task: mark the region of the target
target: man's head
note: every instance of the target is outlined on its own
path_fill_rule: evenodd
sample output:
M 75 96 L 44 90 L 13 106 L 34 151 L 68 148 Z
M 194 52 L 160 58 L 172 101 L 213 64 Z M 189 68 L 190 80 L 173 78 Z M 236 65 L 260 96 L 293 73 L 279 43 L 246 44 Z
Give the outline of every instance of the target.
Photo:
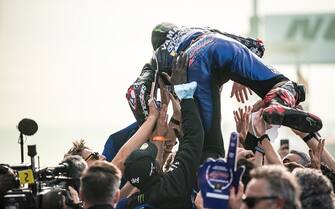
M 306 168 L 298 168 L 293 171 L 293 173 L 297 178 L 302 190 L 301 196 L 301 200 L 302 208 L 307 209 L 312 209 L 316 208 L 323 209 L 333 209 L 334 207 L 333 187 L 328 178 L 323 175 L 320 171 L 314 169 Z
M 134 151 L 129 155 L 124 164 L 125 166 L 124 176 L 132 185 L 144 191 L 153 181 L 155 176 L 157 176 L 159 167 L 156 161 L 157 151 L 157 146 L 149 142 L 144 144 L 143 144 L 141 148 Z
M 176 55 L 172 53 L 170 48 L 167 43 L 168 42 L 175 38 L 176 35 L 179 30 L 177 26 L 171 23 L 166 23 L 166 22 L 156 25 L 152 31 L 151 40 L 153 48 L 155 52 L 151 65 L 158 69 L 159 72 L 165 72 L 169 74 L 170 76 L 171 72 L 172 63 L 174 56 L 177 56 Z M 171 44 L 174 45 L 176 44 Z
M 81 178 L 81 183 L 80 194 L 81 198 L 87 206 L 92 206 L 98 204 L 108 204 L 114 206 L 117 202 L 119 198 L 119 188 L 120 184 L 121 174 L 120 170 L 113 164 L 105 161 L 96 161 L 84 172 Z
M 310 157 L 305 153 L 299 151 L 293 150 L 291 150 L 289 154 L 286 155 L 283 159 L 283 163 L 286 163 L 295 162 L 305 167 L 309 165 L 311 161 L 310 162 Z
M 167 40 L 167 36 L 168 32 L 174 28 L 178 27 L 177 26 L 171 23 L 164 22 L 155 26 L 152 31 L 151 40 L 154 51 L 155 50 L 159 47 Z
M 64 156 L 65 157 L 72 155 L 77 155 L 81 156 L 87 163 L 89 167 L 94 161 L 99 160 L 103 160 L 107 159 L 102 155 L 97 152 L 95 152 L 88 147 L 87 148 L 85 140 L 81 139 L 82 140 L 77 140 L 73 142 L 73 146 L 70 149 Z
M 327 177 L 330 181 L 334 189 L 335 187 L 335 172 L 333 170 L 323 163 L 321 163 L 321 171 L 323 175 Z
M 300 203 L 299 199 L 300 191 L 298 184 L 294 176 L 290 173 L 282 166 L 269 165 L 271 166 L 265 166 L 255 169 L 251 171 L 251 175 L 252 179 L 247 186 L 245 194 L 244 203 L 242 206 L 243 209 L 247 208 L 260 209 L 300 209 Z
M 85 149 L 89 149 L 86 145 L 86 143 L 84 139 L 79 139 L 81 140 L 77 140 L 73 142 L 73 146 L 70 149 L 64 156 L 65 157 L 69 155 L 79 155 L 81 156 L 82 151 Z

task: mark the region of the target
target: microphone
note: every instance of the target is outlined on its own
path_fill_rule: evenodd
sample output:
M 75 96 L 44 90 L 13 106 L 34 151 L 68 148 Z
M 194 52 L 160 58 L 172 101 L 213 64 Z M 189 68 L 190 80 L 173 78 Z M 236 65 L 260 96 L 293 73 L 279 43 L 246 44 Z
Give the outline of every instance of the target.
M 77 155 L 69 155 L 64 158 L 62 163 L 66 163 L 70 166 L 69 167 L 67 171 L 67 176 L 73 179 L 71 180 L 73 181 L 67 182 L 67 185 L 69 185 L 79 192 L 80 184 L 80 179 L 81 175 L 87 167 L 87 163 L 86 162 L 81 156 Z
M 52 168 L 55 170 L 53 171 L 55 174 L 58 173 L 63 173 L 67 172 L 70 167 L 69 163 L 65 162 L 63 162 L 58 165 Z
M 69 155 L 71 156 L 66 156 L 60 164 L 54 167 L 53 168 L 54 171 L 52 172 L 55 174 L 62 173 L 69 177 L 74 178 L 80 178 L 82 172 L 86 169 L 87 165 L 87 164 L 84 159 L 80 156 L 76 155 Z
M 86 169 L 87 165 L 86 161 L 80 156 L 78 155 L 69 155 L 64 158 L 62 163 L 60 164 L 67 164 L 68 166 L 67 173 L 69 177 L 76 178 L 80 178 L 81 175 L 84 170 Z
M 23 139 L 23 135 L 30 136 L 34 134 L 35 134 L 38 129 L 38 125 L 37 124 L 34 120 L 26 118 L 23 118 L 19 123 L 17 127 L 20 132 L 19 141 L 19 142 L 21 149 L 21 163 L 25 162 L 24 161 L 24 150 L 23 146 L 24 142 Z
M 36 133 L 38 129 L 38 125 L 37 124 L 34 120 L 26 118 L 25 118 L 21 120 L 18 125 L 18 130 L 24 135 L 30 136 Z

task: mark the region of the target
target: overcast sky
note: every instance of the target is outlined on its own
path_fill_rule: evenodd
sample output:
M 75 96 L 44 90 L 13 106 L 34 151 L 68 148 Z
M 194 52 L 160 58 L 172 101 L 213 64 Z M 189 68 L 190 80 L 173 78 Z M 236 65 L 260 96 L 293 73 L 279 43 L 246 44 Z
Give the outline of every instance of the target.
M 63 154 L 71 145 L 71 141 L 78 138 L 86 138 L 94 149 L 100 151 L 109 134 L 131 123 L 134 119 L 125 98 L 126 89 L 135 80 L 144 64 L 150 57 L 152 52 L 150 38 L 152 27 L 163 21 L 172 22 L 182 25 L 207 26 L 238 34 L 247 34 L 249 30 L 249 18 L 252 13 L 252 0 L 211 0 L 207 1 L 191 0 L 149 1 L 109 0 L 0 0 L 0 147 L 6 151 L 0 156 L 0 162 L 19 163 L 19 148 L 16 143 L 18 132 L 15 128 L 21 119 L 27 117 L 36 120 L 40 128 L 36 135 L 29 138 L 27 143 L 37 144 L 43 165 L 59 162 Z M 335 0 L 286 0 L 276 1 L 259 1 L 259 15 L 279 14 L 326 13 L 335 12 Z M 226 95 L 223 114 L 230 114 L 236 103 Z M 232 115 L 224 116 L 224 121 L 233 121 Z M 230 91 L 228 83 L 226 92 Z M 52 149 L 53 155 L 49 156 Z

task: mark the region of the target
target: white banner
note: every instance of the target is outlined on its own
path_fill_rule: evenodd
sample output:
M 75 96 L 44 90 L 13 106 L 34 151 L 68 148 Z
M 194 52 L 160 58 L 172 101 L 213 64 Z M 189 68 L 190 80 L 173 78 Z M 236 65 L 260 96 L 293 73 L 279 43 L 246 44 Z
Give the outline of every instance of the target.
M 265 16 L 264 21 L 265 32 L 264 41 L 266 49 L 264 58 L 268 63 L 277 64 L 297 64 L 326 63 L 335 63 L 335 14 L 312 14 L 308 15 L 289 15 Z

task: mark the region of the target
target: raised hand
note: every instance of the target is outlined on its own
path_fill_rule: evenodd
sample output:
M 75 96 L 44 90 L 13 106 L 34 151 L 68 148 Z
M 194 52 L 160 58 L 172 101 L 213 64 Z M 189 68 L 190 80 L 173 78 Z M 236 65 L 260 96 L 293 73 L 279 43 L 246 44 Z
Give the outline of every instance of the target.
M 165 86 L 163 81 L 161 77 L 158 77 L 158 82 L 160 90 L 161 102 L 162 104 L 166 104 L 168 107 L 168 105 L 170 101 L 169 93 Z
M 266 128 L 265 124 L 265 120 L 264 122 L 262 115 L 263 109 L 261 108 L 258 112 L 254 113 L 256 114 L 253 121 L 253 128 L 255 132 L 256 133 L 254 133 L 256 137 L 260 137 L 264 135 L 265 133 Z
M 160 111 L 158 121 L 157 119 L 156 130 L 156 135 L 161 136 L 165 136 L 168 130 L 167 118 L 168 118 L 167 112 L 167 108 L 166 104 L 162 104 L 162 107 Z
M 162 73 L 169 82 L 173 85 L 183 84 L 187 82 L 187 75 L 188 61 L 188 57 L 185 53 L 181 53 L 178 57 L 174 57 L 172 64 L 172 71 L 171 76 L 164 72 Z
M 154 96 L 155 88 L 155 82 L 152 82 L 150 97 L 149 101 L 148 99 L 149 113 L 148 117 L 153 117 L 157 119 L 159 115 L 159 110 L 157 105 L 157 101 L 156 103 Z
M 324 149 L 325 141 L 325 139 L 322 139 L 318 141 L 318 144 L 316 149 L 311 149 L 310 148 L 309 153 L 311 160 L 311 167 L 320 170 L 321 168 L 321 161 L 322 153 Z
M 171 94 L 173 93 L 168 92 L 168 95 L 171 101 L 173 109 L 173 115 L 172 117 L 177 120 L 180 121 L 181 119 L 181 110 L 180 101 L 173 95 Z
M 234 95 L 238 102 L 242 102 L 243 103 L 249 99 L 248 94 L 252 95 L 252 91 L 247 87 L 243 85 L 236 82 L 234 82 L 232 88 L 230 97 L 232 98 Z
M 247 135 L 249 126 L 249 122 L 252 108 L 251 106 L 245 106 L 244 109 L 242 108 L 237 109 L 239 110 L 233 111 L 235 123 L 236 123 L 236 130 L 239 134 L 239 138 L 242 143 L 244 144 L 243 142 Z

